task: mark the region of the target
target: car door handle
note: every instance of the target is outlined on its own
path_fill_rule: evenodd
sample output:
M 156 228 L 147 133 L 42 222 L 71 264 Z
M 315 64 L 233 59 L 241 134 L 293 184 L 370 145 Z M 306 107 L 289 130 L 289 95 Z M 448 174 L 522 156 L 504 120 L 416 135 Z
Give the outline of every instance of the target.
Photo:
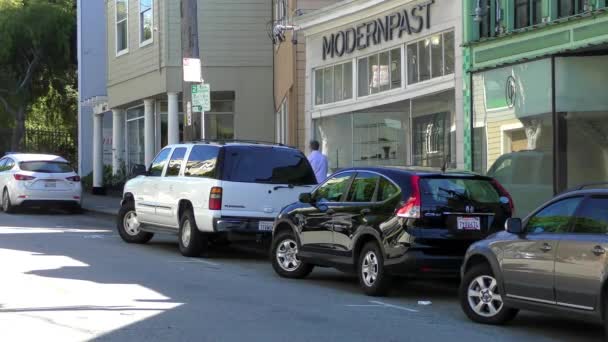
M 548 252 L 552 250 L 552 246 L 548 244 L 545 243 L 540 249 L 544 252 Z
M 599 246 L 595 246 L 592 250 L 593 253 L 597 256 L 601 255 L 606 253 L 606 250 L 602 247 L 598 245 Z

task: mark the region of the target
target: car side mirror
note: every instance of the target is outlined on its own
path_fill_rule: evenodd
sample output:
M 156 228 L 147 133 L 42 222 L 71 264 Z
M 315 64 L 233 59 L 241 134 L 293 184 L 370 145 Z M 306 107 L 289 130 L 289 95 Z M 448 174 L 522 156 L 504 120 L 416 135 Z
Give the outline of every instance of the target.
M 518 235 L 523 233 L 522 219 L 518 218 L 508 218 L 505 224 L 505 227 L 506 231 L 512 234 L 516 234 Z
M 299 196 L 299 202 L 304 203 L 310 204 L 313 201 L 311 193 L 301 193 Z
M 147 171 L 145 165 L 139 164 L 134 164 L 131 171 L 132 176 L 135 177 L 142 175 L 147 175 Z

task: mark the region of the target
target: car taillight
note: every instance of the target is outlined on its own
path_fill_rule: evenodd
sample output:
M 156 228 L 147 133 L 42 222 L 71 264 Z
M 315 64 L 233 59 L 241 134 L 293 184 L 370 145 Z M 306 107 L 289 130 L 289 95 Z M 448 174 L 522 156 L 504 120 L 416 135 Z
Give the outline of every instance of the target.
M 74 182 L 80 182 L 81 180 L 80 176 L 76 175 L 78 176 L 67 177 L 66 179 L 69 181 Z
M 210 192 L 209 199 L 209 210 L 221 210 L 222 202 L 222 188 L 220 187 L 212 187 Z
M 26 175 L 18 174 L 14 174 L 14 179 L 18 181 L 25 181 L 34 180 L 36 177 Z
M 397 212 L 397 216 L 405 218 L 420 218 L 421 204 L 421 197 L 419 184 L 420 176 L 411 176 L 411 194 L 409 198 L 401 208 Z
M 512 198 L 509 192 L 495 179 L 494 180 L 493 178 L 492 183 L 495 187 L 499 193 L 500 196 L 508 198 L 509 202 L 509 207 L 511 211 L 511 214 L 514 214 L 514 203 Z

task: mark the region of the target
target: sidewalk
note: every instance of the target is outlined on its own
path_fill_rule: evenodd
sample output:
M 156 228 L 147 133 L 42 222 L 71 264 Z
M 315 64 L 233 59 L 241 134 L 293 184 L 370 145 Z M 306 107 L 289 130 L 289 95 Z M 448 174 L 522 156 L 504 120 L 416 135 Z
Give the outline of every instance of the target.
M 116 216 L 120 208 L 120 204 L 121 198 L 113 196 L 100 196 L 94 195 L 87 193 L 83 193 L 82 206 L 84 210 L 92 212 L 97 213 L 108 215 Z

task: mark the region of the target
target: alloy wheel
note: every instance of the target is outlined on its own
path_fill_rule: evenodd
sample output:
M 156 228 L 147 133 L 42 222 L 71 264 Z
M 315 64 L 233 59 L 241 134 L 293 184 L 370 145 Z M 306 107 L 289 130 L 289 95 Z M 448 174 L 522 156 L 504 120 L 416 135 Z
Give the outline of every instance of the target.
M 297 244 L 294 240 L 290 239 L 284 239 L 279 245 L 276 252 L 276 258 L 280 267 L 284 270 L 288 272 L 292 272 L 296 270 L 300 267 L 301 263 L 297 256 L 298 250 Z
M 467 295 L 469 304 L 472 310 L 477 314 L 483 317 L 490 318 L 496 316 L 502 309 L 504 304 L 501 296 L 499 292 L 496 279 L 494 277 L 487 275 L 481 275 L 473 280 L 468 287 L 468 293 Z
M 190 243 L 191 239 L 191 225 L 188 219 L 183 222 L 183 225 L 181 234 L 181 238 L 182 244 L 184 247 L 188 247 Z
M 139 234 L 140 232 L 140 224 L 138 220 L 136 212 L 133 210 L 126 213 L 123 219 L 123 225 L 125 229 L 126 232 L 131 236 L 135 236 Z
M 374 285 L 378 277 L 379 269 L 379 264 L 378 259 L 374 251 L 368 251 L 365 255 L 363 261 L 361 269 L 362 278 L 366 286 L 371 287 Z

